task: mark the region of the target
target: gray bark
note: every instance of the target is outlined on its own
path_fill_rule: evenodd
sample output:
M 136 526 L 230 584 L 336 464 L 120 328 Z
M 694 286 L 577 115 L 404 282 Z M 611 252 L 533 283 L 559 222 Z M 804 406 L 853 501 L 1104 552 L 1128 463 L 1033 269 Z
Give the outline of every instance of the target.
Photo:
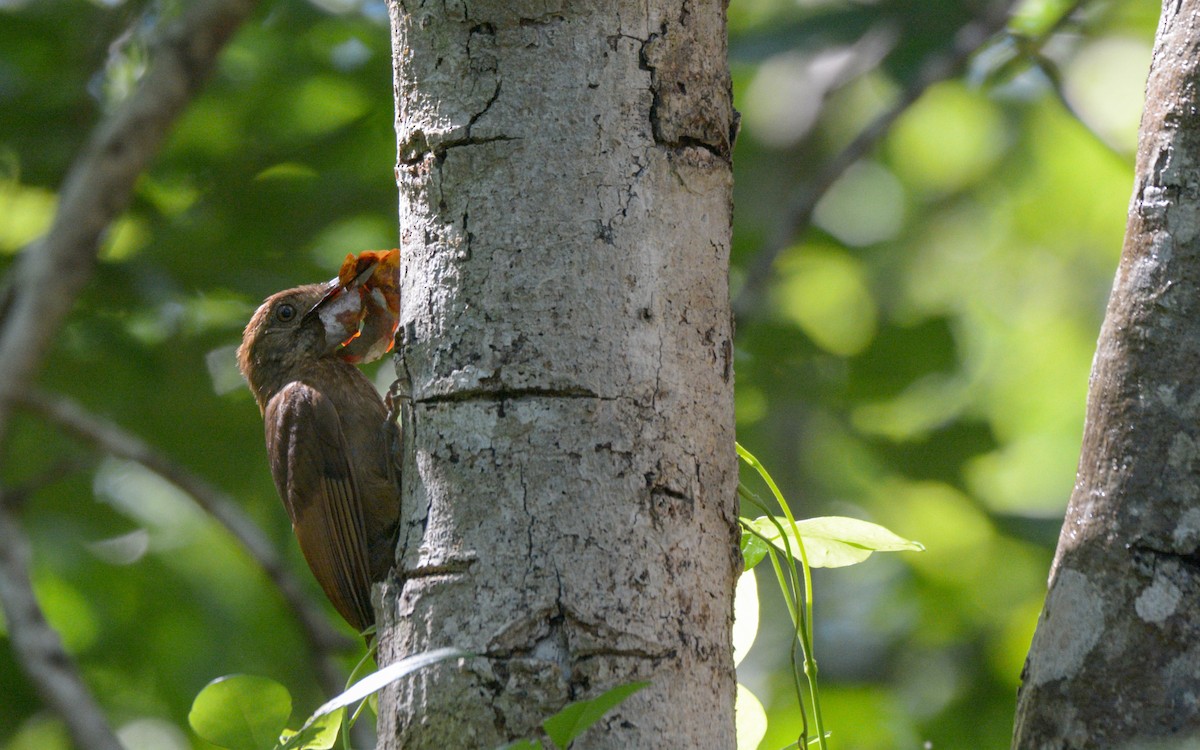
M 1014 748 L 1195 747 L 1200 738 L 1200 481 L 1200 117 L 1200 1 L 1164 2 L 1149 80 L 1125 243 L 1094 362 L 1079 471 L 1052 568 L 1049 592 L 1024 671 L 1013 743 Z
M 732 392 L 732 333 L 726 281 L 730 234 L 732 109 L 722 0 L 393 2 L 402 259 L 402 349 L 398 363 L 412 398 L 405 410 L 404 508 L 397 577 L 380 592 L 381 663 L 439 646 L 458 646 L 482 657 L 432 668 L 387 690 L 380 701 L 381 748 L 491 747 L 536 734 L 541 721 L 568 703 L 638 679 L 653 683 L 600 721 L 575 748 L 733 748 L 734 675 L 729 638 L 738 555 Z

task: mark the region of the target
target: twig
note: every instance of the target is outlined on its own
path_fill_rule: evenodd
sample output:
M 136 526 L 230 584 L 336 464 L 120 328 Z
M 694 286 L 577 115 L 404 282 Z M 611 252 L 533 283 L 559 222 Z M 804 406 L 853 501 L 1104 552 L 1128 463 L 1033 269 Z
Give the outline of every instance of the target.
M 838 179 L 873 148 L 888 132 L 897 119 L 905 112 L 932 86 L 957 74 L 984 44 L 1006 26 L 1011 0 L 991 4 L 985 16 L 965 24 L 955 36 L 953 44 L 946 52 L 925 62 L 914 81 L 902 92 L 898 101 L 869 124 L 819 172 L 815 178 L 795 195 L 783 213 L 783 218 L 772 237 L 751 263 L 743 286 L 734 301 L 733 307 L 739 316 L 749 313 L 756 305 L 760 291 L 770 277 L 774 261 L 810 223 L 815 207 Z
M 33 592 L 29 571 L 30 545 L 17 520 L 0 496 L 0 602 L 6 617 L 8 634 L 16 658 L 46 705 L 56 712 L 65 724 L 75 746 L 83 750 L 121 750 L 121 745 L 67 653 L 58 634 L 47 622 Z
M 80 290 L 92 275 L 101 238 L 108 225 L 128 205 L 135 181 L 159 149 L 169 128 L 213 68 L 217 54 L 254 6 L 253 0 L 198 0 L 177 21 L 166 26 L 151 43 L 150 67 L 133 95 L 98 125 L 69 171 L 60 192 L 59 207 L 49 232 L 24 250 L 14 268 L 3 297 L 0 337 L 0 448 L 5 442 L 11 410 L 10 396 L 23 390 L 35 375 L 48 348 Z
M 151 67 L 133 97 L 98 126 L 65 179 L 51 231 L 24 250 L 0 296 L 0 449 L 6 441 L 12 394 L 22 391 L 35 375 L 50 344 L 78 294 L 92 274 L 102 232 L 128 203 L 135 180 L 161 145 L 166 132 L 211 69 L 217 53 L 252 8 L 253 0 L 209 0 L 196 3 L 154 43 Z M 45 622 L 29 582 L 29 544 L 9 510 L 0 501 L 0 597 L 16 656 L 43 700 L 63 720 L 77 747 L 86 750 L 120 750 L 121 746 L 66 653 L 56 632 Z
M 14 401 L 57 425 L 66 432 L 92 444 L 106 453 L 135 462 L 158 475 L 188 495 L 232 534 L 272 581 L 295 614 L 312 652 L 315 670 L 323 690 L 330 695 L 341 693 L 345 674 L 333 656 L 334 652 L 347 649 L 352 642 L 333 629 L 328 620 L 307 598 L 299 582 L 283 563 L 273 546 L 258 527 L 229 496 L 137 437 L 111 422 L 90 413 L 77 403 L 65 397 L 30 391 L 14 397 Z
M 63 456 L 56 459 L 50 466 L 46 467 L 34 476 L 23 480 L 20 484 L 7 486 L 4 490 L 4 502 L 12 511 L 20 513 L 30 498 L 46 487 L 62 481 L 76 473 L 94 467 L 94 460 L 89 461 L 79 457 L 69 457 Z

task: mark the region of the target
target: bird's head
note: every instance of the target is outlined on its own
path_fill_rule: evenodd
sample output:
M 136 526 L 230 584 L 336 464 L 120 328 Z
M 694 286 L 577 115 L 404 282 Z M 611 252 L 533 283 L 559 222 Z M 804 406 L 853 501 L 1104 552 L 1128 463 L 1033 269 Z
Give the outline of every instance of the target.
M 272 294 L 258 308 L 245 329 L 242 342 L 237 352 L 238 367 L 262 407 L 276 391 L 301 374 L 305 365 L 315 360 L 336 355 L 343 344 L 356 337 L 363 317 L 362 296 L 356 292 L 375 269 L 371 266 L 345 282 L 335 279 L 327 283 L 302 286 Z

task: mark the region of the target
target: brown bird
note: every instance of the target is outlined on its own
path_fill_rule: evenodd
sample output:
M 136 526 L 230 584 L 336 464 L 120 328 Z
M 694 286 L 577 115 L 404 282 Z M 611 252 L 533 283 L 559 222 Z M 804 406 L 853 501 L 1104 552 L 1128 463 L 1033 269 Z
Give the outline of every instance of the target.
M 338 352 L 353 337 L 364 315 L 346 295 L 356 295 L 360 284 L 367 288 L 376 263 L 351 279 L 297 287 L 269 296 L 251 318 L 238 351 L 238 364 L 264 416 L 267 453 L 276 488 L 290 516 L 301 551 L 319 584 L 342 617 L 360 632 L 375 622 L 370 596 L 371 584 L 384 579 L 393 563 L 400 508 L 399 471 L 394 452 L 397 429 L 373 384 Z

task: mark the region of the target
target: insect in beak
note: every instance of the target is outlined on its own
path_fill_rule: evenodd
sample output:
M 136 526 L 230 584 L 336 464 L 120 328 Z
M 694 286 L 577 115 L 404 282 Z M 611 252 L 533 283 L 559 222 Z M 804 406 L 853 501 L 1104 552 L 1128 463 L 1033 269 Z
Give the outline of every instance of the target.
M 303 315 L 302 323 L 314 314 L 318 314 L 322 307 L 341 296 L 345 291 L 356 289 L 366 283 L 371 277 L 379 265 L 378 260 L 371 263 L 347 282 L 343 284 L 337 279 L 330 281 L 333 285 L 327 293 Z

